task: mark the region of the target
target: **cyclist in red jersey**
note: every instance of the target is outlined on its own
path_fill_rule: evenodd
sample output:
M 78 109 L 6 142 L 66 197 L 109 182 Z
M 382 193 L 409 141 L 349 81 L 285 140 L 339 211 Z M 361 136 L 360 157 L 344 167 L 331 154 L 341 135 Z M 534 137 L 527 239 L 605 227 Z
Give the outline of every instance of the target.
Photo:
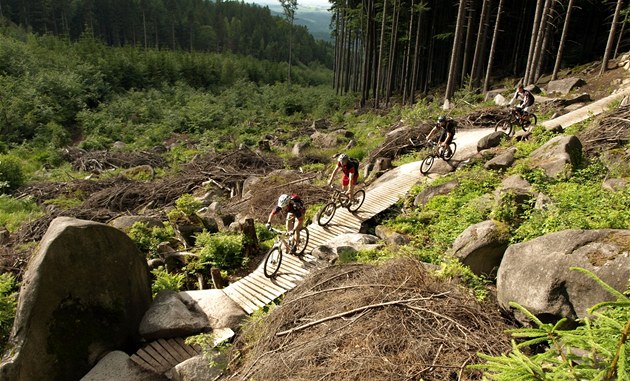
M 342 190 L 351 196 L 354 194 L 354 188 L 358 181 L 359 174 L 358 173 L 358 161 L 354 159 L 349 158 L 349 156 L 343 153 L 338 156 L 338 157 L 335 169 L 333 171 L 328 182 L 328 185 L 331 185 L 334 178 L 340 169 L 343 173 L 342 184 Z

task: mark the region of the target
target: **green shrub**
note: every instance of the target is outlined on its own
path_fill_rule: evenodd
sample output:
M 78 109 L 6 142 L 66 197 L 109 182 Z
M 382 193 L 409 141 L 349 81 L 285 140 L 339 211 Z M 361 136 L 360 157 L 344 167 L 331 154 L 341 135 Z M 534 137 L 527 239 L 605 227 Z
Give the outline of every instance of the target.
M 0 195 L 0 225 L 5 226 L 10 231 L 16 231 L 23 223 L 33 221 L 45 214 L 44 211 L 37 205 L 33 199 L 29 197 L 19 199 L 6 195 Z
M 158 258 L 157 247 L 162 242 L 167 242 L 174 238 L 175 234 L 170 224 L 165 224 L 165 227 L 148 227 L 146 223 L 136 222 L 130 228 L 127 232 L 127 234 L 136 244 L 142 253 L 143 252 L 149 258 Z
M 17 305 L 17 286 L 15 277 L 9 273 L 2 273 L 0 276 L 0 353 L 4 353 L 4 348 L 7 343 L 10 331 L 12 327 Z
M 17 160 L 9 156 L 0 157 L 0 191 L 9 193 L 20 187 L 24 183 L 25 179 L 21 166 Z
M 195 245 L 199 250 L 199 263 L 204 264 L 208 263 L 215 267 L 222 269 L 235 269 L 243 266 L 242 243 L 242 235 L 220 233 L 212 234 L 204 232 L 197 235 Z
M 179 273 L 171 273 L 167 272 L 164 268 L 160 266 L 160 267 L 151 271 L 154 278 L 152 285 L 152 293 L 154 298 L 160 291 L 166 290 L 180 291 L 184 285 L 185 278 L 185 274 Z

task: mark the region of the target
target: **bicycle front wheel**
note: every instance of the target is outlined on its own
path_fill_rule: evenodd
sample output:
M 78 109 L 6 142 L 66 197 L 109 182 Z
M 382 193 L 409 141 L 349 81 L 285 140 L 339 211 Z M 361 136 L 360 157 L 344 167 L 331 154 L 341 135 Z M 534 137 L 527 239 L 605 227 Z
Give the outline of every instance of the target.
M 420 171 L 423 175 L 426 175 L 430 170 L 432 166 L 434 161 L 434 157 L 431 155 L 430 155 L 423 160 L 421 164 Z
M 497 131 L 501 131 L 505 133 L 505 134 L 509 136 L 512 132 L 512 123 L 508 120 L 503 120 L 498 123 L 495 128 L 495 132 Z
M 267 255 L 265 259 L 264 266 L 264 275 L 269 278 L 271 278 L 275 276 L 279 270 L 282 260 L 282 252 L 279 247 L 276 246 L 271 248 Z
M 336 211 L 336 206 L 334 202 L 330 202 L 323 207 L 318 214 L 317 221 L 320 226 L 324 226 L 328 224 L 332 219 Z
M 347 206 L 348 211 L 353 212 L 357 211 L 362 205 L 365 199 L 366 194 L 364 190 L 360 189 L 354 193 L 353 197 L 349 204 Z
M 450 153 L 449 150 L 444 150 L 443 153 L 443 158 L 445 161 L 449 161 L 454 155 L 456 151 L 457 147 L 456 143 L 455 142 L 451 142 L 449 145 Z
M 300 240 L 299 245 L 296 246 L 296 255 L 302 255 L 306 249 L 307 245 L 308 245 L 310 233 L 306 227 L 303 227 L 300 231 Z
M 527 122 L 523 123 L 522 127 L 523 129 L 523 131 L 527 132 L 537 125 L 537 117 L 536 115 L 532 113 L 533 114 L 529 114 L 529 118 Z

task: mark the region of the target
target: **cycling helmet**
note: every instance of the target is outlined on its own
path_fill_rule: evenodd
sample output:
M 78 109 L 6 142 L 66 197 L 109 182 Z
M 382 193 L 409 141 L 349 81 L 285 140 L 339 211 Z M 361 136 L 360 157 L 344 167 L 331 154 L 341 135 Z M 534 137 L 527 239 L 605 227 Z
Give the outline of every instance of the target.
M 288 205 L 290 201 L 290 196 L 286 194 L 282 194 L 278 199 L 278 207 L 284 207 Z
M 338 156 L 338 162 L 341 163 L 345 163 L 349 160 L 348 155 L 347 155 L 343 153 Z
M 446 122 L 446 116 L 442 115 L 441 114 L 438 118 L 437 122 L 439 123 L 443 123 Z

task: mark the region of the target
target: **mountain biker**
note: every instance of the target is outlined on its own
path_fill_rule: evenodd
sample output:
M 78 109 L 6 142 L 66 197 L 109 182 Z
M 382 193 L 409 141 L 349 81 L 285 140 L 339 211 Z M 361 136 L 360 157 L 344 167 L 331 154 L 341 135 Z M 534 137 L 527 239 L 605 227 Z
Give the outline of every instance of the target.
M 266 225 L 267 230 L 271 228 L 271 220 L 278 212 L 283 211 L 287 214 L 286 221 L 286 228 L 287 232 L 293 231 L 294 237 L 294 245 L 290 248 L 286 248 L 291 254 L 295 254 L 296 250 L 300 242 L 300 232 L 302 228 L 306 209 L 302 200 L 297 194 L 281 194 L 278 199 L 277 205 L 273 208 L 268 217 Z M 297 219 L 297 225 L 295 222 Z
M 438 144 L 444 149 L 446 150 L 446 156 L 451 156 L 452 153 L 449 145 L 450 145 L 453 139 L 456 132 L 457 122 L 454 120 L 443 115 L 440 115 L 435 125 L 429 133 L 426 138 L 427 141 L 429 141 L 434 132 L 440 130 L 440 135 L 438 140 Z
M 517 111 L 522 112 L 522 116 L 524 121 L 529 121 L 529 116 L 528 114 L 529 110 L 534 103 L 535 99 L 533 95 L 529 90 L 525 90 L 522 84 L 519 84 L 516 90 L 514 95 L 508 104 L 510 107 L 518 98 L 522 98 L 521 102 L 516 108 Z
M 343 173 L 342 182 L 342 190 L 349 195 L 354 195 L 354 188 L 358 181 L 359 174 L 358 169 L 359 164 L 358 160 L 350 158 L 349 156 L 343 153 L 338 156 L 336 166 L 332 173 L 328 182 L 329 187 L 340 168 Z

